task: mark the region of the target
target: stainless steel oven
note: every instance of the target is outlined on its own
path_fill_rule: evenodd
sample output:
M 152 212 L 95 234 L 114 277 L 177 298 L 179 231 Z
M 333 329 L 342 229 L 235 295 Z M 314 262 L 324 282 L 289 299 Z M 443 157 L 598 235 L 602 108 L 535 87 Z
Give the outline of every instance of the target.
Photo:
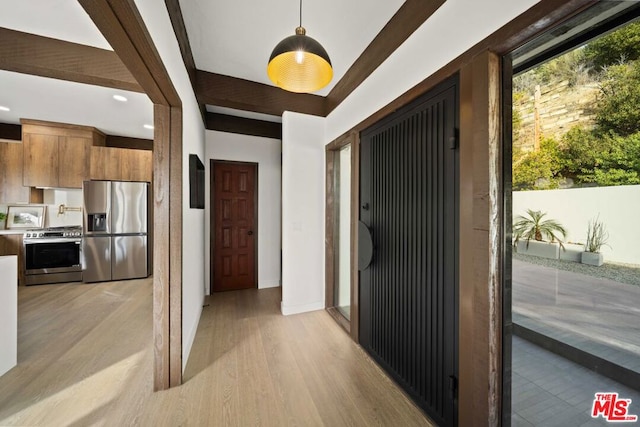
M 82 230 L 78 227 L 64 227 L 62 228 L 53 228 L 42 230 L 29 230 L 24 234 L 23 239 L 25 270 L 25 284 L 30 285 L 69 282 L 82 281 Z

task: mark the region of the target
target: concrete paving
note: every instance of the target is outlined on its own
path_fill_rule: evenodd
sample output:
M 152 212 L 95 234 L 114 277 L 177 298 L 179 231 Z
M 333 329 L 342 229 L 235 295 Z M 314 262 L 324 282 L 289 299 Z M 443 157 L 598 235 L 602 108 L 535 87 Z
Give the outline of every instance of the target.
M 518 337 L 513 337 L 512 375 L 512 427 L 542 426 L 546 427 L 601 426 L 611 425 L 602 418 L 592 419 L 591 412 L 596 392 L 618 392 L 620 398 L 631 399 L 632 403 L 629 407 L 629 415 L 640 415 L 640 392 L 619 384 L 612 380 L 571 362 L 558 355 L 547 351 Z M 618 424 L 621 425 L 640 426 L 640 422 Z
M 513 259 L 513 314 L 514 322 L 634 371 L 640 373 L 640 287 L 578 273 L 563 271 Z
M 513 318 L 516 323 L 640 373 L 640 287 L 609 280 L 532 264 L 513 259 Z M 512 426 L 563 426 L 602 426 L 611 424 L 602 418 L 593 419 L 590 414 L 596 392 L 618 392 L 621 398 L 632 399 L 628 413 L 640 416 L 640 391 L 625 386 L 517 337 L 513 337 L 512 380 Z M 622 425 L 640 425 L 639 421 Z

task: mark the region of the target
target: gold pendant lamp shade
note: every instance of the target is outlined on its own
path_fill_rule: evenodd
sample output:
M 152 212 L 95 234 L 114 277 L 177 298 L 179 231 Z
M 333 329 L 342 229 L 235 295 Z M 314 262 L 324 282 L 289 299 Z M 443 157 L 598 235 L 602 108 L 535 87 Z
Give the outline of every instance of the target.
M 314 92 L 326 86 L 332 80 L 333 71 L 330 59 L 326 51 L 318 41 L 306 35 L 305 29 L 301 26 L 302 16 L 302 1 L 300 1 L 300 25 L 296 30 L 296 34 L 286 38 L 276 45 L 270 57 L 266 72 L 276 86 L 288 91 L 300 93 Z

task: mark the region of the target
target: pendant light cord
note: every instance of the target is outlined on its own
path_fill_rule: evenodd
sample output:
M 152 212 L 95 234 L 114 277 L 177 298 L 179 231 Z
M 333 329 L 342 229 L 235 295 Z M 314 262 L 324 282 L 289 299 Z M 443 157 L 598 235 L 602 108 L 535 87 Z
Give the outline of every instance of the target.
M 300 25 L 298 26 L 302 27 L 302 0 L 300 0 Z

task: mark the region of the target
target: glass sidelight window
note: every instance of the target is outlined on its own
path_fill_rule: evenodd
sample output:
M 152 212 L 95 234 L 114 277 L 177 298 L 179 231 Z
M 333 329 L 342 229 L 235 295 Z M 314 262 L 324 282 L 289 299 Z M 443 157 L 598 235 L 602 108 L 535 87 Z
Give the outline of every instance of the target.
M 335 278 L 334 305 L 345 318 L 350 319 L 351 293 L 351 192 L 351 145 L 349 144 L 342 148 L 336 155 L 335 176 L 335 196 L 337 201 L 335 216 L 337 235 L 334 241 L 335 249 Z
M 357 246 L 357 231 L 353 226 L 357 211 L 354 204 L 358 197 L 357 175 L 358 171 L 358 138 L 356 134 L 352 134 L 346 137 L 338 139 L 327 146 L 326 157 L 326 184 L 327 188 L 326 201 L 326 238 L 325 242 L 326 266 L 326 294 L 325 305 L 327 310 L 338 323 L 351 334 L 354 340 L 358 340 L 358 304 L 351 303 L 358 300 L 357 284 L 353 282 L 358 278 L 354 275 Z

